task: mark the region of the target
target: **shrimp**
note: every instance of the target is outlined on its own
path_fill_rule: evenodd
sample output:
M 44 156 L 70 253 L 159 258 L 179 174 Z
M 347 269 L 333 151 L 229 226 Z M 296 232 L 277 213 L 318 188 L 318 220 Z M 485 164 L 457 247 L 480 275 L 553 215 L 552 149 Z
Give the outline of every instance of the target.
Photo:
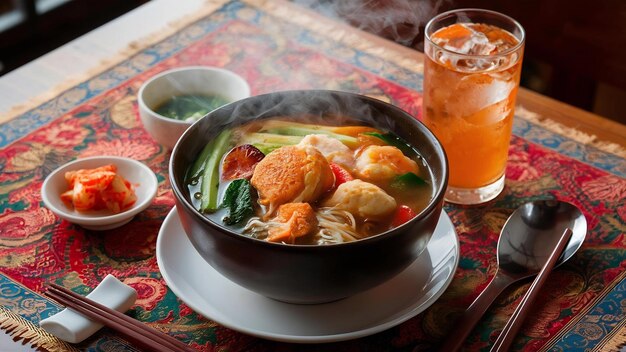
M 356 160 L 355 169 L 355 174 L 361 179 L 371 181 L 382 181 L 391 179 L 396 176 L 410 172 L 418 174 L 419 170 L 417 163 L 413 160 L 405 156 L 399 149 L 393 146 L 384 146 L 370 145 L 361 151 Z
M 353 152 L 345 145 L 337 139 L 321 134 L 312 134 L 304 137 L 298 145 L 303 146 L 309 145 L 318 149 L 329 162 L 341 165 L 349 169 L 351 169 L 354 165 L 354 159 Z

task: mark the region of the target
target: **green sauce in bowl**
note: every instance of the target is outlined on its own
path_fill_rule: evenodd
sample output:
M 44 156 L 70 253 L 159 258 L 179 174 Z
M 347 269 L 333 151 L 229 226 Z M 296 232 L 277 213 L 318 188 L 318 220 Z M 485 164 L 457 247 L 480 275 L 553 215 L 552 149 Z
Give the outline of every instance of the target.
M 211 111 L 228 103 L 229 101 L 224 98 L 217 95 L 213 95 L 209 96 L 205 95 L 177 95 L 179 96 L 174 96 L 160 105 L 155 109 L 156 113 L 166 117 L 178 120 L 192 122 L 196 121 Z

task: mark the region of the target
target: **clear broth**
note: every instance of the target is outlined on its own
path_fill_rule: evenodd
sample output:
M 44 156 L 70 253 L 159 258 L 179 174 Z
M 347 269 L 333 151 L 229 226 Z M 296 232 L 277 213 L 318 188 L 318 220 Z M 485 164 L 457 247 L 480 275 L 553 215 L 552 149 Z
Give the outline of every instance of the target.
M 155 110 L 156 113 L 169 118 L 177 120 L 194 122 L 196 121 L 211 111 L 228 103 L 228 100 L 218 95 L 177 95 L 159 105 Z
M 416 148 L 408 144 L 410 156 L 405 150 L 404 155 L 415 161 L 419 169 L 419 177 L 425 180 L 425 185 L 410 189 L 394 187 L 391 181 L 380 182 L 366 181 L 376 185 L 396 200 L 398 206 L 405 205 L 409 207 L 418 215 L 429 204 L 434 194 L 432 173 L 429 167 Z M 392 222 L 394 214 L 388 215 L 388 219 L 372 222 L 367 219 L 357 219 L 357 231 L 365 237 L 369 237 L 393 229 Z M 230 144 L 231 148 L 242 144 L 240 140 L 242 135 L 259 130 L 259 126 L 263 126 L 265 121 L 278 120 L 284 120 L 284 118 L 271 118 L 258 121 L 254 121 L 236 128 L 243 133 L 234 133 Z M 250 236 L 243 232 L 245 222 L 231 226 L 224 224 L 223 220 L 227 213 L 226 209 L 219 208 L 216 212 L 203 214 L 216 223 L 242 235 Z M 196 179 L 188 179 L 187 185 L 194 207 L 200 210 L 200 182 Z M 218 191 L 218 199 L 221 200 L 230 182 L 221 180 L 221 161 L 220 163 L 220 181 Z M 256 191 L 253 187 L 254 210 L 257 217 L 265 212 L 265 207 L 256 202 L 257 198 Z M 295 245 L 315 245 L 313 238 L 307 235 L 296 239 Z M 314 203 L 310 203 L 314 209 L 325 199 L 331 196 L 333 192 L 329 192 Z M 362 123 L 348 124 L 342 125 L 361 126 L 367 126 Z

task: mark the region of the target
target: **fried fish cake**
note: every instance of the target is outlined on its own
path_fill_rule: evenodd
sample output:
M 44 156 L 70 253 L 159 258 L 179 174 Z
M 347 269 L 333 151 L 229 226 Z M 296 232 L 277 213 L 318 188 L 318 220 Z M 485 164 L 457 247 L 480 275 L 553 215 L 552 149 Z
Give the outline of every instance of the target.
M 334 185 L 334 175 L 325 157 L 315 148 L 311 146 L 284 146 L 273 151 L 257 164 L 250 182 L 259 194 L 259 202 L 268 208 L 264 218 L 271 217 L 279 206 L 286 203 L 313 202 Z
M 318 227 L 318 220 L 314 210 L 309 203 L 288 203 L 279 206 L 277 215 L 272 221 L 276 223 L 281 223 L 281 225 L 270 229 L 268 235 L 267 241 L 272 242 L 281 242 L 293 244 L 296 238 L 304 236 L 314 232 Z

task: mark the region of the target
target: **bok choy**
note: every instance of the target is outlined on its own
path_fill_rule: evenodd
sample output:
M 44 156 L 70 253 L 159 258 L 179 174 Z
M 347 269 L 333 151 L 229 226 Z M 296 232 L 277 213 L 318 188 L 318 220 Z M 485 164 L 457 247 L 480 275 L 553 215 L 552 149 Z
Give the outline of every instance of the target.
M 201 186 L 200 211 L 207 212 L 215 212 L 218 208 L 219 169 L 219 164 L 222 157 L 225 154 L 229 147 L 232 130 L 224 130 L 213 140 L 205 147 L 196 163 L 192 168 L 190 175 L 201 179 Z

